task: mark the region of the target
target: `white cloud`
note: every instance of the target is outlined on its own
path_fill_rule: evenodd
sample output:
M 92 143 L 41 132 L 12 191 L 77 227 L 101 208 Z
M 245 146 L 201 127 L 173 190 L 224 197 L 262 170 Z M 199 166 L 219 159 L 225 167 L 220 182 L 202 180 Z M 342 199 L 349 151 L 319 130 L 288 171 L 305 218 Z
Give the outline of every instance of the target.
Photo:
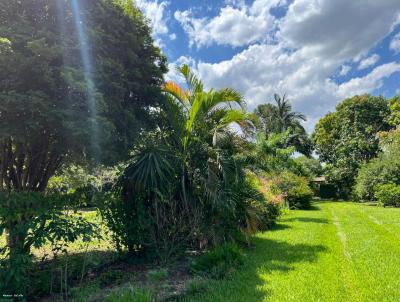
M 400 33 L 399 33 L 397 34 L 393 37 L 393 38 L 390 43 L 390 49 L 394 51 L 396 53 L 400 53 Z
M 358 68 L 360 70 L 365 69 L 374 65 L 379 61 L 380 57 L 379 55 L 375 54 L 372 55 L 360 61 Z
M 168 34 L 169 30 L 167 24 L 168 18 L 166 14 L 166 9 L 169 4 L 169 1 L 149 0 L 135 0 L 136 4 L 148 19 L 153 31 L 153 35 L 157 45 L 163 46 L 161 37 Z
M 271 8 L 285 3 L 285 1 L 279 0 L 255 0 L 251 6 L 245 5 L 244 1 L 239 1 L 231 0 L 226 2 L 228 5 L 220 9 L 219 15 L 212 18 L 196 18 L 190 10 L 182 11 L 176 11 L 174 15 L 175 19 L 179 21 L 189 38 L 190 46 L 197 45 L 197 47 L 208 46 L 213 44 L 224 45 L 229 45 L 235 47 L 247 45 L 259 41 L 264 41 L 268 40 L 270 34 L 275 28 L 276 19 L 268 12 Z
M 346 76 L 351 69 L 351 66 L 347 65 L 342 65 L 341 67 L 341 71 L 340 69 L 339 75 L 344 76 Z
M 311 59 L 306 57 L 304 52 L 300 51 L 288 53 L 278 45 L 254 45 L 229 60 L 214 64 L 199 62 L 196 68 L 208 87 L 234 87 L 244 94 L 248 102 L 248 110 L 253 110 L 258 104 L 271 101 L 274 93 L 287 93 L 295 109 L 306 113 L 308 120 L 305 125 L 311 132 L 315 123 L 323 114 L 333 109 L 341 99 L 357 94 L 371 93 L 382 85 L 383 79 L 400 70 L 400 64 L 390 63 L 376 67 L 373 71 L 363 78 L 355 78 L 340 85 L 329 79 L 329 75 L 334 71 L 329 68 L 320 68 L 324 61 L 317 58 Z M 264 72 L 270 69 L 274 72 Z
M 382 87 L 384 79 L 390 76 L 394 73 L 400 71 L 400 64 L 395 62 L 384 64 L 377 67 L 367 75 L 363 77 L 354 78 L 345 83 L 338 86 L 338 95 L 342 97 L 342 98 L 357 94 L 362 94 L 366 93 L 371 92 L 376 89 Z
M 182 25 L 191 27 L 185 29 L 192 44 L 200 46 L 213 44 L 244 45 L 251 42 L 259 41 L 229 59 L 216 63 L 198 62 L 196 68 L 207 87 L 234 87 L 244 94 L 248 102 L 250 111 L 259 104 L 271 100 L 274 93 L 287 93 L 293 104 L 295 109 L 306 113 L 308 120 L 305 125 L 311 131 L 316 121 L 329 110 L 333 110 L 339 100 L 357 94 L 370 93 L 381 86 L 385 78 L 400 70 L 399 63 L 389 63 L 376 67 L 367 75 L 361 78 L 354 78 L 345 83 L 337 84 L 332 78 L 340 67 L 339 74 L 344 75 L 352 68 L 344 62 L 358 62 L 393 29 L 400 11 L 400 2 L 396 0 L 367 1 L 329 0 L 295 0 L 289 7 L 286 16 L 279 20 L 267 18 L 277 31 L 274 43 L 270 43 L 265 38 L 269 32 L 267 28 L 252 27 L 252 32 L 241 37 L 238 32 L 233 32 L 233 26 L 219 27 L 212 22 L 229 25 L 227 11 L 221 10 L 219 16 L 210 20 L 193 18 L 188 11 L 179 13 L 178 17 L 185 19 Z M 257 14 L 251 15 L 248 6 L 244 8 L 228 8 L 247 17 L 256 18 Z M 372 66 L 380 57 L 373 56 L 358 63 L 360 67 Z M 238 16 L 229 21 L 236 24 L 234 19 L 241 20 Z M 269 14 L 269 9 L 263 14 Z M 245 24 L 243 31 L 247 30 Z M 206 25 L 209 20 L 211 25 Z M 256 11 L 261 12 L 260 7 Z
M 398 17 L 400 10 L 400 2 L 397 0 L 383 0 L 377 1 L 371 0 L 359 1 L 337 0 L 295 0 L 289 7 L 287 14 L 280 26 L 279 38 L 289 47 L 298 48 L 306 48 L 310 55 L 322 57 L 332 60 L 338 60 L 342 61 L 348 58 L 353 58 L 364 54 L 385 36 L 393 29 L 393 24 L 398 21 Z

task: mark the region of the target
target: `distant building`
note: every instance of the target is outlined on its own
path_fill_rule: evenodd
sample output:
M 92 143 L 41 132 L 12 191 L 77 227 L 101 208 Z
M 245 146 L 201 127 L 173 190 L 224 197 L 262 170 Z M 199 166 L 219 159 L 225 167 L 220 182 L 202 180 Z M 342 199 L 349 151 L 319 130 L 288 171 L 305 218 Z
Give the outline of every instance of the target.
M 336 189 L 334 185 L 327 182 L 326 177 L 324 176 L 316 176 L 311 182 L 311 186 L 314 191 L 314 195 L 321 198 L 322 199 L 326 199 L 335 198 L 336 196 Z

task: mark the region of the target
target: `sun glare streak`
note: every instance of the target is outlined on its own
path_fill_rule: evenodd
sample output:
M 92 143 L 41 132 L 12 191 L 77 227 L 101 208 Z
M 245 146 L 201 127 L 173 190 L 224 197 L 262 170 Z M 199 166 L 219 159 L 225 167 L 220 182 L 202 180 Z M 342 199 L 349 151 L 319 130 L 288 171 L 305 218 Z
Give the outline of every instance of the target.
M 88 37 L 84 20 L 82 18 L 81 10 L 79 0 L 71 0 L 72 7 L 73 17 L 76 30 L 78 36 L 80 53 L 84 71 L 84 79 L 86 83 L 87 91 L 86 90 L 87 96 L 88 107 L 89 111 L 91 120 L 91 147 L 95 157 L 98 157 L 99 153 L 98 127 L 97 116 L 97 112 L 96 89 L 93 76 L 93 67 L 89 44 Z

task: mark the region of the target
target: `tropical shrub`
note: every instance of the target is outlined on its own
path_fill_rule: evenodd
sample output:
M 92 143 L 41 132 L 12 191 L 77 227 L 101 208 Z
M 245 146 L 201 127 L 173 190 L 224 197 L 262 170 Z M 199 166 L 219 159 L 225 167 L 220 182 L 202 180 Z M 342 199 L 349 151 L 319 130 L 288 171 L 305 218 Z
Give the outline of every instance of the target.
M 6 236 L 6 246 L 1 249 L 1 253 L 2 259 L 0 263 L 1 268 L 0 275 L 0 292 L 8 294 L 21 294 L 29 296 L 28 279 L 32 261 L 31 247 L 39 248 L 48 243 L 51 247 L 54 254 L 61 253 L 65 253 L 69 244 L 74 242 L 79 239 L 85 242 L 89 241 L 94 237 L 99 237 L 99 230 L 95 225 L 87 221 L 77 213 L 73 214 L 73 208 L 67 195 L 45 195 L 41 193 L 35 193 L 12 192 L 10 193 L 0 193 L 0 237 L 4 232 Z
M 198 258 L 192 262 L 191 267 L 192 271 L 196 274 L 213 278 L 217 279 L 221 279 L 229 275 L 234 272 L 237 267 L 243 264 L 244 260 L 244 255 L 240 248 L 236 244 L 228 243 L 218 246 L 211 250 L 206 252 Z
M 102 216 L 106 223 L 108 228 L 112 231 L 111 235 L 117 250 L 121 252 L 127 249 L 130 254 L 143 254 L 145 248 L 150 240 L 149 237 L 149 230 L 150 218 L 144 208 L 144 198 L 137 194 L 128 201 L 121 198 L 115 194 L 109 193 L 101 198 L 102 202 L 100 207 Z
M 358 175 L 356 179 L 356 183 L 354 187 L 354 193 L 358 200 L 363 201 L 367 200 L 371 201 L 374 200 L 377 190 L 377 186 L 388 183 L 395 183 L 400 184 L 400 159 L 391 158 L 393 159 L 388 160 L 381 154 L 378 158 L 372 160 L 368 163 L 363 165 L 360 169 Z
M 276 194 L 282 195 L 287 204 L 291 209 L 304 209 L 309 208 L 312 199 L 313 193 L 310 187 L 306 178 L 295 174 L 291 172 L 284 172 L 273 175 L 271 179 L 271 191 Z
M 375 158 L 368 162 L 363 164 L 359 170 L 354 188 L 354 193 L 358 200 L 367 200 L 371 201 L 375 199 L 376 192 L 379 185 L 391 183 L 400 185 L 400 128 L 386 132 L 380 133 L 380 146 L 383 151 Z
M 264 231 L 268 229 L 273 225 L 280 214 L 280 206 L 269 203 L 259 189 L 245 177 L 241 182 L 235 183 L 221 197 L 221 199 L 212 203 L 204 209 L 204 220 L 202 223 L 202 232 L 207 240 L 214 245 L 222 244 L 228 241 L 234 241 L 241 238 L 241 234 L 247 243 L 249 243 L 250 237 L 259 231 Z
M 400 205 L 400 185 L 392 184 L 393 183 L 389 184 L 383 184 L 378 186 L 376 190 L 375 197 L 377 199 L 378 203 L 384 206 L 392 206 L 399 207 Z
M 102 213 L 114 235 L 114 240 L 121 251 L 124 247 L 133 255 L 154 253 L 165 260 L 171 255 L 175 255 L 187 247 L 204 248 L 235 240 L 239 233 L 244 234 L 246 238 L 273 223 L 276 213 L 270 211 L 264 197 L 248 179 L 244 170 L 244 164 L 237 158 L 238 150 L 246 145 L 244 139 L 230 131 L 228 126 L 234 123 L 247 130 L 251 128 L 254 116 L 245 112 L 243 108 L 244 102 L 240 94 L 230 88 L 204 91 L 202 83 L 188 67 L 184 65 L 179 69 L 189 88 L 185 90 L 173 82 L 167 82 L 164 88 L 166 95 L 165 105 L 160 112 L 160 121 L 159 130 L 144 135 L 141 141 L 133 151 L 133 155 L 117 182 L 112 193 L 106 198 L 102 208 Z
M 262 222 L 259 229 L 263 231 L 270 229 L 275 223 L 282 213 L 283 199 L 276 195 L 271 192 L 269 186 L 269 182 L 265 177 L 258 175 L 254 173 L 249 172 L 245 175 L 247 175 L 247 179 L 258 192 L 261 193 L 263 197 L 258 207 L 259 216 Z

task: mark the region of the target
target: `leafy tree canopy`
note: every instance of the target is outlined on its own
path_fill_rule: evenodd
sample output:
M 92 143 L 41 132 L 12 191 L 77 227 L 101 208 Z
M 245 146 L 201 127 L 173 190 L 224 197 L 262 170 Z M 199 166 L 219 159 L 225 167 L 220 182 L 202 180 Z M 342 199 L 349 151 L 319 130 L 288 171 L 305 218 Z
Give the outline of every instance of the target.
M 394 126 L 400 125 L 400 96 L 396 96 L 390 100 L 390 109 L 391 113 L 390 117 L 389 122 Z
M 368 161 L 377 155 L 379 148 L 378 132 L 388 130 L 390 126 L 387 121 L 389 114 L 389 110 L 388 101 L 382 97 L 376 97 L 369 95 L 363 95 L 350 98 L 343 101 L 336 107 L 336 111 L 328 114 L 317 123 L 313 137 L 315 143 L 316 149 L 321 161 L 328 164 L 329 173 L 328 177 L 341 189 L 344 196 L 349 194 L 359 167 L 363 162 Z
M 111 163 L 124 157 L 135 142 L 139 133 L 152 125 L 151 113 L 153 108 L 163 99 L 159 88 L 166 70 L 164 57 L 153 43 L 148 25 L 139 10 L 128 1 L 94 1 L 84 0 L 76 1 L 54 0 L 21 1 L 3 0 L 0 4 L 0 188 L 41 191 L 45 189 L 49 178 L 62 163 L 85 159 Z M 79 12 L 73 9 L 79 2 Z M 86 52 L 81 50 L 86 47 Z
M 323 168 L 318 160 L 312 157 L 300 156 L 294 159 L 295 163 L 299 166 L 297 168 L 300 172 L 300 174 L 306 177 L 311 180 L 314 178 L 323 174 Z

